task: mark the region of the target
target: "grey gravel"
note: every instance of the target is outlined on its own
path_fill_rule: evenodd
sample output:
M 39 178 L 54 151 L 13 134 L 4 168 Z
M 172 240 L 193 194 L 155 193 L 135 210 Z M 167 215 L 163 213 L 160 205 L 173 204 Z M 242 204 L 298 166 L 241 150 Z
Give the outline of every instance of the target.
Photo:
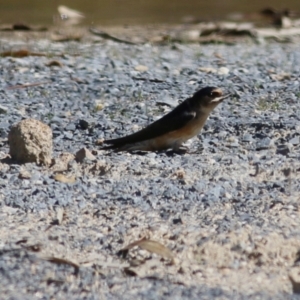
M 60 68 L 48 68 L 49 57 L 1 58 L 0 79 L 0 159 L 0 224 L 1 228 L 0 251 L 0 291 L 3 299 L 219 299 L 297 299 L 287 275 L 295 266 L 300 245 L 299 191 L 300 153 L 299 141 L 300 131 L 300 48 L 298 44 L 283 44 L 268 42 L 262 44 L 212 45 L 191 45 L 171 44 L 163 46 L 143 45 L 130 46 L 107 41 L 95 44 L 36 42 L 16 43 L 2 40 L 4 47 L 28 47 L 33 50 L 55 54 L 66 53 L 56 58 L 65 66 Z M 121 136 L 136 131 L 162 116 L 173 107 L 200 88 L 208 85 L 219 87 L 233 95 L 213 113 L 198 137 L 189 142 L 190 153 L 179 155 L 167 152 L 157 153 L 115 153 L 100 151 L 95 141 Z M 74 154 L 84 147 L 91 150 L 97 161 L 85 159 L 81 165 L 73 161 L 67 162 L 62 173 L 76 176 L 76 183 L 63 183 L 55 180 L 53 169 L 32 164 L 18 165 L 7 157 L 9 151 L 7 137 L 11 126 L 25 118 L 35 118 L 49 125 L 53 132 L 53 149 L 55 158 L 66 152 Z M 137 275 L 120 267 L 103 267 L 104 262 L 122 264 L 126 262 L 115 254 L 124 246 L 145 236 L 159 241 L 171 249 L 178 259 L 174 267 L 150 253 L 141 266 L 136 268 Z M 80 267 L 78 273 L 71 265 L 50 263 L 43 256 L 61 257 L 78 263 Z M 229 74 L 207 73 L 200 71 L 200 67 L 229 68 Z M 290 80 L 276 81 L 269 74 L 290 73 Z M 57 208 L 62 208 L 65 216 L 61 224 L 55 224 Z M 34 87 L 7 89 L 15 85 L 48 82 Z M 148 71 L 139 72 L 134 68 L 139 65 L 148 67 Z M 41 245 L 38 252 L 32 251 L 31 245 Z M 135 259 L 140 259 L 141 254 L 137 253 Z M 31 174 L 23 178 L 20 174 Z

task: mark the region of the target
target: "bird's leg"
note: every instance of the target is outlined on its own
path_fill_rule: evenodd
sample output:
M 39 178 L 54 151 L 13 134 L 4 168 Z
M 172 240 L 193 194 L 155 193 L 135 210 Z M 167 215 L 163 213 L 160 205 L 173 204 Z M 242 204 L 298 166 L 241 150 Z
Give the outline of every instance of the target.
M 174 149 L 173 148 L 174 153 L 180 154 L 184 154 L 189 153 L 189 148 L 185 146 L 181 146 L 181 147 Z
M 185 154 L 189 152 L 189 148 L 185 146 L 182 145 L 182 143 L 177 143 L 175 144 L 174 144 L 171 151 L 168 152 L 171 154 L 177 154 L 181 155 Z
M 176 154 L 179 155 L 183 155 L 189 152 L 189 149 L 186 147 L 180 147 L 180 148 L 168 150 L 166 153 L 168 156 L 172 156 Z

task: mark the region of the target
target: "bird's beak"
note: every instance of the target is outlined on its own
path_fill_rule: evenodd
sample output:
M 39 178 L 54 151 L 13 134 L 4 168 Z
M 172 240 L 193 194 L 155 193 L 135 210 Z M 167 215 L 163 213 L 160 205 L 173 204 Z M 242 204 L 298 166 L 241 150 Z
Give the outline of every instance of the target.
M 211 103 L 219 103 L 223 101 L 225 99 L 229 97 L 230 97 L 231 94 L 229 94 L 219 97 L 216 98 L 212 100 L 211 99 Z

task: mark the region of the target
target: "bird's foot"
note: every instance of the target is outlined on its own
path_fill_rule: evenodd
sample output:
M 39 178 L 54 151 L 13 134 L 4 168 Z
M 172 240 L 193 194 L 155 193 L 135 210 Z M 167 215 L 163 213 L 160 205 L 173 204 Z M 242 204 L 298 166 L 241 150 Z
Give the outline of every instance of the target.
M 189 153 L 189 148 L 182 146 L 181 147 L 170 150 L 166 152 L 168 156 L 173 156 L 175 154 L 179 155 L 183 155 L 187 153 Z

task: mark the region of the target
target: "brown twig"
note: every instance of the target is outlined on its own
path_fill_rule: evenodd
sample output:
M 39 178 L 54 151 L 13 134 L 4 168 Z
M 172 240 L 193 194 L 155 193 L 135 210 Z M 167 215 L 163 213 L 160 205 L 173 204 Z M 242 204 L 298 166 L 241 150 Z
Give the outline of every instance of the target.
M 24 88 L 38 86 L 45 84 L 52 83 L 51 81 L 45 81 L 47 82 L 31 83 L 32 84 L 16 85 L 5 88 L 8 90 L 11 90 Z
M 129 41 L 121 39 L 120 39 L 109 34 L 103 31 L 98 30 L 94 28 L 90 28 L 89 31 L 92 33 L 105 39 L 111 40 L 116 42 L 131 45 L 136 45 L 139 43 L 136 43 Z

